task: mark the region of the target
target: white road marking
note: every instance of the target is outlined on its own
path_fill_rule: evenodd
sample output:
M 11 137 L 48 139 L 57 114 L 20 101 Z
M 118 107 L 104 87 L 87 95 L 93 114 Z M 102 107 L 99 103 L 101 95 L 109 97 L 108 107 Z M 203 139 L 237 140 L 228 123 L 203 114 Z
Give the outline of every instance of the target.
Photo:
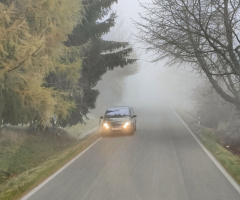
M 103 138 L 101 136 L 99 139 L 92 144 L 86 149 L 77 156 L 74 158 L 69 162 L 61 168 L 51 176 L 48 178 L 43 182 L 36 187 L 26 195 L 22 198 L 20 199 L 22 200 L 26 200 L 39 190 L 50 181 L 60 173 L 74 162 L 80 157 L 93 146 Z
M 238 184 L 225 169 L 220 163 L 212 154 L 209 150 L 205 148 L 205 147 L 200 141 L 189 127 L 185 122 L 178 114 L 173 108 L 172 109 L 175 114 L 180 120 L 187 129 L 191 134 L 197 142 L 205 152 L 210 158 L 217 167 L 229 181 L 238 192 L 240 193 L 240 186 Z

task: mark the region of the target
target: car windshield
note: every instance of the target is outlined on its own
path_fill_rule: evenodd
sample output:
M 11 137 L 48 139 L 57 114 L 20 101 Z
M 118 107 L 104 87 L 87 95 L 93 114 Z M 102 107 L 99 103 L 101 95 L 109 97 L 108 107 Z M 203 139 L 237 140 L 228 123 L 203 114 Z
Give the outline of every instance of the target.
M 105 114 L 105 118 L 120 118 L 129 116 L 129 109 L 125 108 L 110 108 L 112 109 L 108 109 Z

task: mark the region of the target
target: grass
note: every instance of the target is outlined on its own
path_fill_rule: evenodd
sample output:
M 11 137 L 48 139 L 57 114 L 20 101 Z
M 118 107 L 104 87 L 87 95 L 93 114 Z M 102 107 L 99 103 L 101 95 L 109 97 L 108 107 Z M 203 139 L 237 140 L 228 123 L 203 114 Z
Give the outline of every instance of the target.
M 18 199 L 27 192 L 32 189 L 40 183 L 81 152 L 100 137 L 98 134 L 92 134 L 80 140 L 75 139 L 64 132 L 59 136 L 39 134 L 30 134 L 25 131 L 7 129 L 0 132 L 0 200 L 7 200 Z M 88 125 L 88 129 L 90 129 L 91 125 Z
M 63 137 L 65 138 L 59 137 L 56 138 L 50 135 L 46 135 L 42 133 L 38 135 L 26 133 L 22 133 L 14 132 L 10 129 L 11 130 L 3 130 L 2 136 L 0 138 L 0 171 L 3 176 L 0 177 L 0 183 L 2 183 L 7 179 L 22 173 L 29 169 L 35 167 L 57 152 L 58 152 L 76 143 L 76 140 L 69 138 Z
M 230 151 L 221 145 L 217 142 L 217 138 L 214 133 L 211 129 L 203 128 L 202 128 L 199 133 L 198 135 L 199 137 L 202 142 L 206 147 L 216 158 L 228 172 L 235 180 L 239 185 L 240 183 L 240 157 L 239 155 L 235 155 Z

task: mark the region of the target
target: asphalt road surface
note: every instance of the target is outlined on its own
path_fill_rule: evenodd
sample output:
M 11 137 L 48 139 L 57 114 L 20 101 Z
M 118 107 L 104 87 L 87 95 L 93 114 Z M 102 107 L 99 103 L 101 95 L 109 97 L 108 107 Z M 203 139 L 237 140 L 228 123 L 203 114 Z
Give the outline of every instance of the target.
M 152 109 L 144 108 L 137 110 L 137 131 L 134 136 L 126 136 L 104 137 L 95 144 L 68 167 L 28 198 L 32 200 L 240 200 L 240 194 L 232 185 L 203 150 L 172 110 L 166 107 Z

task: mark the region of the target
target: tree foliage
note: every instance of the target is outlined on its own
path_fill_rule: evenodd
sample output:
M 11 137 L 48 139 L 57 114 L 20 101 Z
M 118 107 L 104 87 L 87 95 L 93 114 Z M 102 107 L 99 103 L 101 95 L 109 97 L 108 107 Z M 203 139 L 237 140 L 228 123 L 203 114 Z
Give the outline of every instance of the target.
M 132 49 L 129 44 L 130 43 L 122 42 L 107 41 L 102 39 L 102 36 L 110 31 L 111 27 L 115 25 L 116 14 L 111 11 L 111 5 L 117 2 L 117 0 L 86 0 L 83 2 L 86 7 L 86 12 L 85 17 L 81 24 L 78 24 L 74 29 L 73 33 L 69 37 L 68 41 L 66 42 L 66 46 L 76 46 L 88 45 L 83 51 L 83 58 L 84 58 L 81 72 L 82 76 L 78 79 L 79 87 L 82 88 L 82 92 L 74 93 L 73 97 L 75 100 L 77 107 L 65 121 L 63 124 L 75 124 L 82 120 L 82 117 L 86 115 L 89 111 L 89 109 L 95 108 L 95 104 L 99 91 L 94 88 L 103 75 L 109 70 L 113 70 L 114 68 L 119 66 L 122 67 L 135 62 L 135 60 L 127 58 L 132 51 Z
M 76 68 L 79 68 L 79 60 L 70 63 L 62 60 L 66 56 L 66 52 L 75 50 L 65 48 L 63 44 L 67 37 L 72 31 L 74 26 L 79 23 L 82 17 L 83 7 L 80 0 L 40 0 L 36 1 L 30 0 L 24 0 L 20 1 L 14 0 L 2 0 L 0 3 L 0 103 L 0 124 L 3 118 L 5 123 L 10 123 L 15 124 L 28 122 L 33 120 L 37 120 L 40 126 L 44 126 L 48 123 L 51 116 L 57 111 L 66 115 L 69 109 L 74 108 L 74 103 L 70 102 L 66 100 L 66 94 L 61 91 L 57 91 L 50 87 L 44 87 L 44 80 L 46 75 L 52 71 L 59 70 L 65 68 L 71 71 Z
M 141 15 L 143 21 L 136 24 L 139 30 L 139 39 L 147 45 L 147 50 L 154 52 L 155 58 L 154 62 L 164 58 L 169 58 L 173 63 L 182 62 L 191 63 L 193 68 L 202 73 L 204 73 L 216 91 L 224 100 L 234 104 L 240 112 L 240 99 L 239 95 L 240 77 L 240 23 L 239 19 L 240 13 L 240 4 L 238 0 L 193 0 L 189 1 L 181 0 L 152 0 L 153 3 L 142 5 L 146 13 Z
M 122 67 L 135 61 L 126 58 L 132 50 L 128 43 L 124 43 L 101 40 L 102 36 L 107 33 L 114 24 L 116 16 L 114 12 L 111 12 L 111 5 L 118 0 L 43 0 L 24 0 L 20 1 L 14 0 L 0 0 L 0 110 L 0 122 L 15 124 L 23 123 L 36 122 L 38 127 L 44 128 L 49 122 L 52 116 L 57 116 L 58 122 L 62 125 L 75 124 L 82 120 L 82 117 L 88 113 L 90 109 L 95 107 L 95 102 L 99 92 L 93 88 L 101 77 L 107 70 L 112 69 L 118 66 Z

